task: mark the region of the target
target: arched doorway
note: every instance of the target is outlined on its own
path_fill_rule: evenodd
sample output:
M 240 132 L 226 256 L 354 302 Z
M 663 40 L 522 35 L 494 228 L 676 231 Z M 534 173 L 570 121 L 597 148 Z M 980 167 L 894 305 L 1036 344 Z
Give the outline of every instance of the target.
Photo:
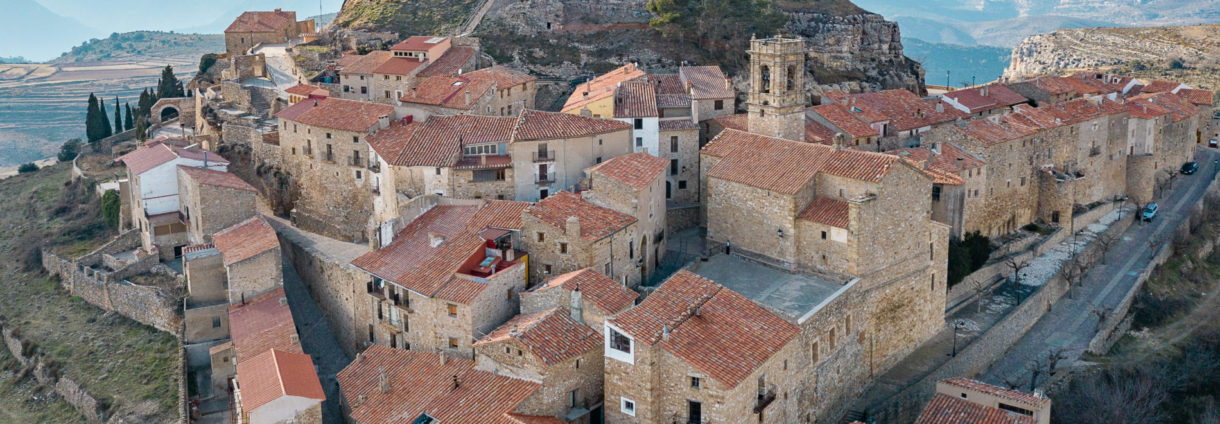
M 161 110 L 160 114 L 160 118 L 161 122 L 165 122 L 177 118 L 179 115 L 179 111 L 176 107 L 170 106 L 166 106 Z

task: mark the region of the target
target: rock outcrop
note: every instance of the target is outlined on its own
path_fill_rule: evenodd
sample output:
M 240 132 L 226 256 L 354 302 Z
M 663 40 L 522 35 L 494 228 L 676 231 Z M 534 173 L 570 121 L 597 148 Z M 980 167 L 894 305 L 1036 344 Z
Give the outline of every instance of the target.
M 1054 73 L 1070 70 L 1114 67 L 1139 62 L 1139 66 L 1172 68 L 1214 66 L 1220 58 L 1220 25 L 1198 25 L 1192 26 L 1132 28 L 1091 28 L 1060 30 L 1027 38 L 1013 50 L 1010 65 L 1004 72 L 1005 78 Z

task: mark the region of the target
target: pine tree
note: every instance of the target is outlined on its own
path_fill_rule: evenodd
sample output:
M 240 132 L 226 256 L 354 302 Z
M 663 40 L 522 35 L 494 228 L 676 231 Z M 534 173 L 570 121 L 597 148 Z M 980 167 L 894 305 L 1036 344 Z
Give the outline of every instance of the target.
M 171 65 L 167 65 L 163 70 L 158 85 L 156 92 L 157 99 L 183 97 L 185 96 L 183 87 L 181 83 L 175 76 Z
M 99 109 L 98 100 L 95 95 L 91 93 L 88 100 L 88 107 L 86 115 L 86 137 L 89 142 L 93 142 L 104 137 L 98 123 L 98 113 Z
M 117 96 L 116 95 L 115 101 L 114 114 L 115 112 L 114 121 L 114 125 L 113 132 L 118 133 L 123 131 L 123 127 L 122 110 L 119 103 Z
M 130 106 L 130 101 L 125 104 L 125 111 L 124 130 L 132 130 L 134 127 L 134 118 L 132 114 L 132 109 Z
M 105 138 L 110 136 L 114 133 L 112 133 L 111 123 L 106 113 L 106 109 L 105 105 L 99 102 L 98 112 L 99 118 L 98 117 L 99 122 L 98 125 L 100 130 L 101 138 Z

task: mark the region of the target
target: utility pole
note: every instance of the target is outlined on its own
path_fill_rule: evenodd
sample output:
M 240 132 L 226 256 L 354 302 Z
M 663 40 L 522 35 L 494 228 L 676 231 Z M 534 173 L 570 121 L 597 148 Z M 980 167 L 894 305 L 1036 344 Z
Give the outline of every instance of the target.
M 947 88 L 951 87 L 951 86 L 950 80 L 951 70 L 946 70 L 946 82 L 945 87 Z

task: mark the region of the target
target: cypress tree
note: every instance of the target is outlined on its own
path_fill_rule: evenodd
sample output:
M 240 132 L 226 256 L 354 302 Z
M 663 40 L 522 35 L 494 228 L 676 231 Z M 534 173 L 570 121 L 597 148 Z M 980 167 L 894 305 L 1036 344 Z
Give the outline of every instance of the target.
M 151 105 L 152 107 L 151 96 L 148 89 L 144 89 L 140 94 L 137 106 L 137 112 L 140 117 L 145 117 L 149 116 Z
M 101 136 L 100 138 L 105 138 L 113 135 L 109 118 L 107 117 L 105 105 L 99 102 L 98 112 L 99 118 L 98 117 L 99 124 L 98 122 L 99 129 Z
M 132 114 L 133 112 L 128 101 L 125 105 L 125 111 L 124 130 L 132 130 L 134 127 L 134 119 Z
M 169 98 L 184 97 L 184 90 L 182 84 L 175 76 L 171 65 L 167 65 L 163 70 L 158 85 L 156 95 L 157 99 L 164 98 Z
M 145 116 L 139 116 L 136 120 L 135 124 L 136 138 L 141 141 L 145 141 L 147 138 L 147 122 Z
M 98 112 L 99 108 L 98 101 L 95 95 L 91 93 L 88 100 L 88 106 L 85 125 L 86 125 L 86 137 L 89 142 L 92 142 L 103 138 L 98 121 Z
M 115 112 L 114 121 L 114 125 L 113 132 L 118 133 L 123 131 L 123 126 L 122 111 L 117 97 L 116 95 L 115 101 L 114 114 Z

